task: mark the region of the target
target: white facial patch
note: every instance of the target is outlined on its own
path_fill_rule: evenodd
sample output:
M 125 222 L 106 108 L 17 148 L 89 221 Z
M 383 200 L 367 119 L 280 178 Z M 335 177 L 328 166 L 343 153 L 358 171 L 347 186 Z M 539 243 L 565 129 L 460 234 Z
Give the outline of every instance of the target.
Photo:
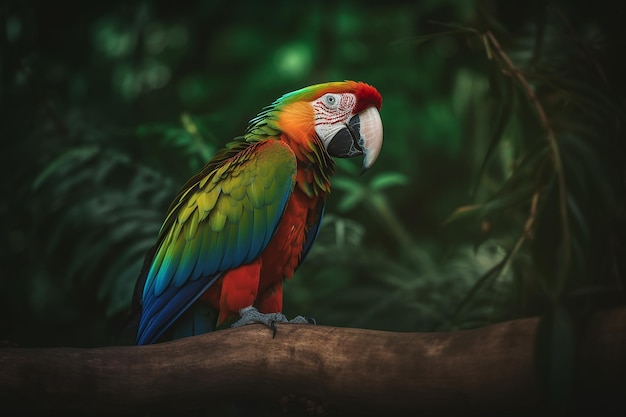
M 327 93 L 311 103 L 314 109 L 315 119 L 315 128 L 316 132 L 326 146 L 338 131 L 345 127 L 345 124 L 352 115 L 352 112 L 355 107 L 357 100 L 355 95 L 351 93 L 336 94 L 334 93 Z

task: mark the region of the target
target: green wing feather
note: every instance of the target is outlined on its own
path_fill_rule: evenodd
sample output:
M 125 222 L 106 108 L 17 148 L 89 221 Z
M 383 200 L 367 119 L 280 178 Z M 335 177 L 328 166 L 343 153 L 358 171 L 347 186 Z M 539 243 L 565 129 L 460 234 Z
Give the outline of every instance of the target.
M 142 314 L 137 338 L 138 344 L 152 343 L 225 271 L 250 262 L 259 256 L 269 242 L 275 231 L 295 184 L 296 160 L 293 152 L 285 143 L 275 140 L 268 140 L 254 143 L 240 142 L 221 152 L 197 175 L 187 182 L 172 204 L 159 235 L 158 246 L 143 287 L 142 304 Z

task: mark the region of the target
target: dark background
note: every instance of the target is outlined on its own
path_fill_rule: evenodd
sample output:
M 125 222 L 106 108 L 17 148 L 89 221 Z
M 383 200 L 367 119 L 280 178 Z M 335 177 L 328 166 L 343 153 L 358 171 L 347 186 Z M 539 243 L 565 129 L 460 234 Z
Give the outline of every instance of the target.
M 146 1 L 68 2 L 4 1 L 0 6 L 1 72 L 0 339 L 17 346 L 96 346 L 113 344 L 127 317 L 132 290 L 146 250 L 153 244 L 166 209 L 179 187 L 230 139 L 243 133 L 248 121 L 281 94 L 318 82 L 351 79 L 372 83 L 383 95 L 384 146 L 379 161 L 364 177 L 358 177 L 358 161 L 340 161 L 319 240 L 295 278 L 285 285 L 285 313 L 314 316 L 320 324 L 404 331 L 444 331 L 481 326 L 518 317 L 541 315 L 548 335 L 539 339 L 540 350 L 570 354 L 576 344 L 576 323 L 596 310 L 624 304 L 624 114 L 623 15 L 613 2 L 539 1 L 509 2 L 460 0 L 305 2 Z

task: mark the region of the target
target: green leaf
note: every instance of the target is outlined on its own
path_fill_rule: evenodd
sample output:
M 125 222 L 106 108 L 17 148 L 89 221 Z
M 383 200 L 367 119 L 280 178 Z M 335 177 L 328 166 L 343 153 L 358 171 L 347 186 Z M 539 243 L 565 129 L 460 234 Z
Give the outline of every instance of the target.
M 499 197 L 491 199 L 482 206 L 481 214 L 483 218 L 493 214 L 497 215 L 510 208 L 519 207 L 524 203 L 528 202 L 536 191 L 536 185 L 526 183 L 521 185 L 518 189 L 510 192 Z
M 396 185 L 406 185 L 408 182 L 408 178 L 403 174 L 395 172 L 383 172 L 375 177 L 369 184 L 369 188 L 376 191 Z
M 443 223 L 444 226 L 452 222 L 465 218 L 475 215 L 479 213 L 483 206 L 484 205 L 478 204 L 468 205 L 459 207 L 454 210 Z
M 430 21 L 430 23 L 449 28 L 454 30 L 454 32 L 469 33 L 478 33 L 477 29 L 454 22 L 453 22 Z
M 485 171 L 487 165 L 493 153 L 502 139 L 503 134 L 511 116 L 513 104 L 513 84 L 510 80 L 505 83 L 505 95 L 503 99 L 503 103 L 499 106 L 500 108 L 489 142 L 488 147 L 478 172 L 477 179 L 473 188 L 472 195 L 476 195 L 479 182 Z
M 354 161 L 355 160 L 349 159 L 340 159 L 342 158 L 334 160 L 337 166 L 337 167 L 346 172 L 356 177 L 359 173 L 360 169 Z
M 32 185 L 33 189 L 38 189 L 41 185 L 44 182 L 57 170 L 70 164 L 70 163 L 83 162 L 90 159 L 100 152 L 100 147 L 96 146 L 85 146 L 70 150 L 60 155 L 44 168 L 41 172 L 35 179 Z
M 552 412 L 562 415 L 566 410 L 571 398 L 575 359 L 576 343 L 576 337 L 574 324 L 570 315 L 563 305 L 557 302 L 552 307 L 541 319 L 538 325 L 536 333 L 535 356 L 535 364 L 541 390 L 544 399 Z
M 342 176 L 338 176 L 332 180 L 332 184 L 333 188 L 335 188 L 347 191 L 352 191 L 364 188 L 363 184 L 353 179 L 346 177 Z
M 522 187 L 526 184 L 533 182 L 536 177 L 539 170 L 549 156 L 549 152 L 545 141 L 537 142 L 534 146 L 530 147 L 526 153 L 520 158 L 512 174 L 507 178 L 505 182 L 492 196 L 493 199 L 511 192 L 517 188 Z
M 362 190 L 355 190 L 346 193 L 341 199 L 338 204 L 338 210 L 343 212 L 348 211 L 356 207 L 359 203 L 363 201 L 366 195 Z
M 553 176 L 553 181 L 548 185 L 537 213 L 537 220 L 534 227 L 534 238 L 532 244 L 532 257 L 535 269 L 538 273 L 539 281 L 548 298 L 555 301 L 560 298 L 565 288 L 567 276 L 565 272 L 567 268 L 564 263 L 563 246 L 572 242 L 563 242 L 563 235 L 557 183 Z
M 444 31 L 412 37 L 402 39 L 392 42 L 392 45 L 411 44 L 421 44 L 433 40 L 451 36 L 453 35 L 466 34 L 468 33 L 468 30 L 459 28 L 454 30 Z
M 521 249 L 526 238 L 524 232 L 522 232 L 512 249 L 507 252 L 505 257 L 482 275 L 467 293 L 457 308 L 452 317 L 453 324 L 455 324 L 465 311 L 467 310 L 471 303 L 475 301 L 476 295 L 480 290 L 489 286 L 499 279 L 499 278 L 507 273 L 512 263 Z

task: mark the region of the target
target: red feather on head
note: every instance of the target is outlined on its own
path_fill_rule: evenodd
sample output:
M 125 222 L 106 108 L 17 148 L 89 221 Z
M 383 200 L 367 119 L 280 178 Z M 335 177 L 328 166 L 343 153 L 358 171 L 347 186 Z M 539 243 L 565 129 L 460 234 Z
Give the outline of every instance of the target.
M 382 97 L 380 93 L 375 88 L 370 85 L 360 82 L 358 82 L 354 93 L 357 98 L 357 103 L 354 112 L 355 114 L 359 113 L 367 108 L 371 106 L 375 106 L 379 111 L 382 106 Z

